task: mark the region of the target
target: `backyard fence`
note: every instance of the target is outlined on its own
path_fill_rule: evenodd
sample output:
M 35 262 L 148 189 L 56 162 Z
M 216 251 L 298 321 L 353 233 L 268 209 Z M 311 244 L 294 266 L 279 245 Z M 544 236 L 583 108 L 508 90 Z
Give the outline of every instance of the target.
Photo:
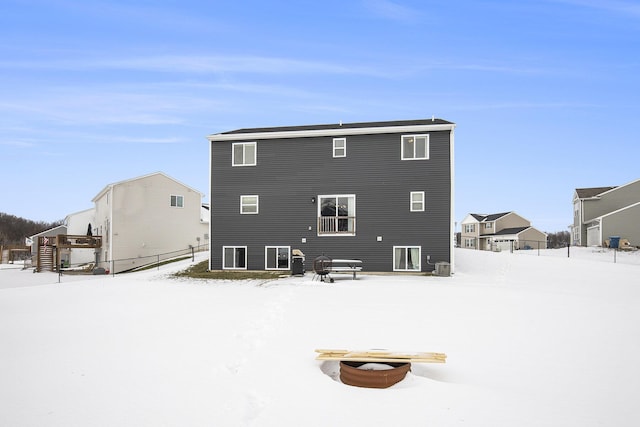
M 174 261 L 189 258 L 195 262 L 195 253 L 204 252 L 209 250 L 208 244 L 202 244 L 204 245 L 192 246 L 182 249 L 150 255 L 128 258 L 106 260 L 97 262 L 93 261 L 87 262 L 71 263 L 67 260 L 61 260 L 54 265 L 52 265 L 50 271 L 58 272 L 58 283 L 63 275 L 104 275 L 109 274 L 113 276 L 117 273 L 124 273 L 155 268 L 159 269 L 161 265 Z M 7 266 L 2 267 L 6 270 L 11 269 L 33 269 L 34 273 L 38 271 L 33 260 L 36 255 L 32 257 L 13 261 L 11 267 Z
M 136 257 L 110 260 L 98 263 L 102 268 L 112 274 L 129 272 L 156 267 L 159 268 L 163 263 L 180 258 L 192 257 L 192 261 L 195 261 L 195 253 L 199 252 L 208 251 L 208 245 L 199 245 L 197 246 L 190 246 L 187 248 L 168 252 Z

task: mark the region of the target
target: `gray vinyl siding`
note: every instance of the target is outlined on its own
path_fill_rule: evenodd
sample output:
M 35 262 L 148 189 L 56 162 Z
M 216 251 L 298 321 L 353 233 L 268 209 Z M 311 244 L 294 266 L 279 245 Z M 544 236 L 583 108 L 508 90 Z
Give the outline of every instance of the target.
M 629 241 L 632 246 L 640 246 L 640 205 L 636 205 L 607 216 L 603 217 L 601 224 L 602 240 L 607 239 L 611 236 L 618 236 Z
M 590 200 L 592 199 L 585 200 L 584 207 L 584 212 L 583 219 L 587 221 L 628 206 L 636 202 L 640 201 L 640 179 L 632 183 L 619 187 L 601 194 L 598 199 Z
M 431 271 L 434 267 L 426 264 L 426 255 L 431 256 L 431 262 L 451 260 L 451 212 L 450 131 L 430 132 L 430 160 L 401 160 L 401 134 L 347 135 L 347 157 L 333 158 L 333 136 L 305 138 L 257 140 L 257 165 L 252 167 L 231 167 L 231 141 L 212 141 L 211 188 L 211 265 L 213 269 L 221 268 L 222 246 L 247 246 L 248 270 L 264 270 L 264 246 L 279 245 L 299 249 L 306 254 L 306 270 L 311 271 L 314 257 L 324 254 L 333 258 L 360 258 L 366 271 L 393 271 L 393 246 L 420 246 L 422 271 Z M 317 236 L 316 226 L 319 200 L 312 204 L 312 196 L 354 193 L 356 200 L 356 236 Z M 241 215 L 240 212 L 240 195 L 259 195 L 259 215 Z M 425 212 L 410 212 L 410 191 L 425 191 Z M 376 236 L 382 236 L 383 242 L 376 242 Z

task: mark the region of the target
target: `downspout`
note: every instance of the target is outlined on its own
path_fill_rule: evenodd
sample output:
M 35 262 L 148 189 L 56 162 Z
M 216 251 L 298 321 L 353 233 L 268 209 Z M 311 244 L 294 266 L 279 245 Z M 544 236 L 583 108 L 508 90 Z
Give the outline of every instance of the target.
M 579 226 L 578 224 L 579 232 L 579 246 L 586 246 L 583 241 L 584 216 L 584 201 L 583 199 L 579 199 L 579 205 L 580 209 L 579 216 Z M 586 231 L 585 233 L 585 240 L 586 238 Z
M 113 248 L 113 230 L 114 226 L 113 219 L 113 211 L 114 197 L 113 190 L 115 186 L 111 185 L 109 191 L 109 223 L 108 238 L 109 236 L 108 253 L 109 257 L 113 260 L 114 259 Z M 112 261 L 108 268 L 113 271 L 111 271 L 112 275 L 115 275 L 115 265 Z
M 455 195 L 454 186 L 455 182 L 454 153 L 454 133 L 455 125 L 452 125 L 450 133 L 450 155 L 451 193 L 450 200 L 451 210 L 450 215 L 451 229 L 449 241 L 450 241 L 450 273 L 455 274 L 455 247 L 454 243 L 456 238 L 455 221 Z
M 208 247 L 209 255 L 209 270 L 212 270 L 212 265 L 213 259 L 212 254 L 213 246 L 212 248 L 213 237 L 212 233 L 213 213 L 212 185 L 212 167 L 213 145 L 213 140 L 208 139 L 210 145 L 209 164 L 209 212 L 208 241 L 209 249 Z

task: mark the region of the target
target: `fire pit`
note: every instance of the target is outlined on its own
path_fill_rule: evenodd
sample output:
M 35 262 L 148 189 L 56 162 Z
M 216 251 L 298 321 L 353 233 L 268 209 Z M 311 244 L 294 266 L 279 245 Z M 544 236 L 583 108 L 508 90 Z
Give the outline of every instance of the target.
M 372 388 L 387 388 L 401 381 L 411 369 L 411 363 L 404 363 L 400 362 L 396 363 L 391 362 L 381 363 L 346 361 L 340 361 L 340 380 L 345 384 L 353 386 Z

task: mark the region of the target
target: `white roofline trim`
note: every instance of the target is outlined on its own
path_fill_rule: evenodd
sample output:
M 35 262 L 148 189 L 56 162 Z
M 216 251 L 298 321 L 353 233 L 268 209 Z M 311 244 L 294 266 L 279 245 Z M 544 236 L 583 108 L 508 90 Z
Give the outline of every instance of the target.
M 157 175 L 161 175 L 191 190 L 196 193 L 200 194 L 202 200 L 205 194 L 197 190 L 188 185 L 187 185 L 172 177 L 163 172 L 158 171 L 144 175 L 116 182 L 106 185 L 92 200 L 93 203 L 100 198 L 105 193 L 111 188 L 125 183 L 134 181 L 150 177 Z
M 341 136 L 371 134 L 402 133 L 436 131 L 453 131 L 456 124 L 438 124 L 436 125 L 412 125 L 396 126 L 374 127 L 350 128 L 341 128 L 306 130 L 285 131 L 263 132 L 256 132 L 225 134 L 212 134 L 207 137 L 210 142 L 223 141 L 256 140 L 290 138 L 315 137 L 322 136 Z
M 64 224 L 60 224 L 60 225 L 53 227 L 35 234 L 31 236 L 28 236 L 32 239 L 35 237 L 40 236 L 63 227 L 66 229 L 67 227 L 68 226 Z
M 639 182 L 640 182 L 640 179 L 636 179 L 636 180 L 630 182 L 613 188 L 597 195 L 599 199 L 599 197 L 605 194 L 613 192 L 617 190 L 636 183 Z

